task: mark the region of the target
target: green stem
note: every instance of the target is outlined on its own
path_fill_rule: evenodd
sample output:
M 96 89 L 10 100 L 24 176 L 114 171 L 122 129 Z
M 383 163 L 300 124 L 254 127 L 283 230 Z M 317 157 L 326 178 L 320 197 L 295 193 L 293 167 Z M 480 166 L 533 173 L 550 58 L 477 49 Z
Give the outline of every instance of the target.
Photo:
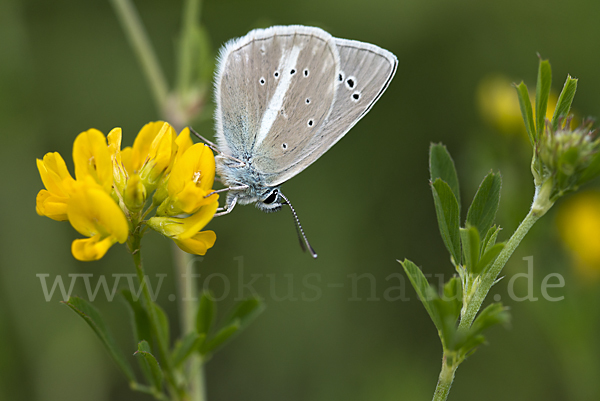
M 531 208 L 528 214 L 508 241 L 488 272 L 482 276 L 481 282 L 477 287 L 473 295 L 469 298 L 469 302 L 461 318 L 459 330 L 468 330 L 471 326 L 484 300 L 506 263 L 525 236 L 536 222 L 552 207 L 553 203 L 549 201 L 549 195 L 552 184 L 550 179 L 544 185 L 536 188 L 536 194 Z
M 141 287 L 145 306 L 157 341 L 159 353 L 162 363 L 162 369 L 171 394 L 177 400 L 184 398 L 179 390 L 172 373 L 172 368 L 170 362 L 168 345 L 165 338 L 163 337 L 155 307 L 147 285 L 146 286 L 145 274 L 141 258 L 141 236 L 137 231 L 130 234 L 127 244 L 132 255 L 136 269 L 136 273 Z
M 186 0 L 183 8 L 182 21 L 182 25 L 179 43 L 179 53 L 177 81 L 177 89 L 180 96 L 184 96 L 186 90 L 190 89 L 195 58 L 192 52 L 196 49 L 191 44 L 195 35 L 195 30 L 199 23 L 202 3 L 201 0 Z
M 174 244 L 173 249 L 175 261 L 176 279 L 180 309 L 180 314 L 181 330 L 184 335 L 195 330 L 195 324 L 198 306 L 198 295 L 197 284 L 195 274 L 194 256 L 181 250 Z M 204 401 L 207 399 L 206 394 L 204 369 L 201 357 L 197 354 L 194 354 L 189 357 L 186 367 L 189 384 L 188 393 L 192 401 Z
M 128 39 L 141 65 L 151 90 L 157 110 L 162 111 L 166 103 L 168 92 L 168 85 L 160 66 L 158 60 L 136 10 L 130 0 L 110 0 Z
M 433 401 L 445 401 L 447 398 L 454 379 L 455 374 L 458 364 L 448 365 L 446 355 L 444 355 L 441 369 L 438 381 L 435 392 L 433 397 Z

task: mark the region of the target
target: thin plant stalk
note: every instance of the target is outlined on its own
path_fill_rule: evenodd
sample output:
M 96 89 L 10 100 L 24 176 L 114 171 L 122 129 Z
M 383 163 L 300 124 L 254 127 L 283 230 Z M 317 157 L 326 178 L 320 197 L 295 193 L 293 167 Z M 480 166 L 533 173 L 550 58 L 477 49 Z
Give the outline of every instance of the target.
M 190 46 L 186 46 L 183 41 L 192 37 L 201 15 L 202 0 L 186 0 L 184 4 L 182 16 L 182 26 L 180 35 L 178 69 L 176 88 L 180 96 L 185 94 L 185 91 L 190 88 L 192 80 L 192 72 L 194 68 L 193 64 L 195 59 L 193 53 L 192 55 Z
M 183 251 L 174 244 L 173 251 L 175 264 L 176 282 L 179 294 L 178 294 L 180 314 L 181 330 L 184 335 L 195 330 L 195 324 L 198 305 L 198 292 L 195 271 L 194 256 Z M 198 354 L 191 355 L 186 364 L 187 375 L 189 382 L 188 392 L 191 401 L 203 401 L 207 400 L 206 393 L 205 378 L 202 358 Z
M 163 110 L 167 99 L 168 91 L 168 85 L 153 48 L 136 10 L 130 0 L 111 0 L 112 5 L 130 44 L 136 55 L 141 66 L 151 91 L 157 110 Z
M 141 287 L 145 305 L 152 326 L 156 336 L 160 356 L 161 356 L 165 378 L 170 391 L 175 400 L 183 399 L 183 395 L 179 392 L 170 366 L 169 357 L 168 345 L 163 337 L 160 333 L 160 325 L 156 311 L 154 307 L 154 303 L 150 294 L 148 286 L 146 285 L 145 274 L 141 258 L 141 239 L 138 232 L 131 234 L 128 240 L 128 246 L 133 258 L 139 282 Z

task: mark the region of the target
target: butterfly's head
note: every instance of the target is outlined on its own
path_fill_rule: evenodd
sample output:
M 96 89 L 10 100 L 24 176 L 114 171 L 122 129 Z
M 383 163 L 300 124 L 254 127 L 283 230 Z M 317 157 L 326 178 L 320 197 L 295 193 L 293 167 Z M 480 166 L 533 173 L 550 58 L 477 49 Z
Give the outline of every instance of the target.
M 256 207 L 264 212 L 269 213 L 279 211 L 282 207 L 285 202 L 281 195 L 279 187 L 273 187 L 266 190 L 255 203 Z

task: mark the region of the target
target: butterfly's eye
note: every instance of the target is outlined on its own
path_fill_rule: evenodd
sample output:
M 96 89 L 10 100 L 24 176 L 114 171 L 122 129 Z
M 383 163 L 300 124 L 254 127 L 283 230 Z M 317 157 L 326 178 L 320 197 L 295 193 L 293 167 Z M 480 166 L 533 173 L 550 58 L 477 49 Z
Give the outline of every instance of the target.
M 266 204 L 270 204 L 276 201 L 278 194 L 278 192 L 279 191 L 275 190 L 271 192 L 271 194 L 262 202 Z

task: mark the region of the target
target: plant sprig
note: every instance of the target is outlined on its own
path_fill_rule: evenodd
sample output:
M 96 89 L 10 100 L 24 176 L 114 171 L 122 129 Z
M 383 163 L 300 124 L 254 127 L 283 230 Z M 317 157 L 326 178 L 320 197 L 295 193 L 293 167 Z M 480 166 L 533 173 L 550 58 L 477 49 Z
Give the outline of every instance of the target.
M 577 80 L 568 75 L 551 120 L 545 119 L 551 85 L 552 72 L 549 62 L 540 58 L 536 88 L 535 115 L 526 84 L 515 85 L 526 130 L 533 148 L 531 168 L 534 180 L 535 194 L 530 211 L 507 242 L 496 242 L 500 228 L 493 224 L 499 205 L 502 180 L 499 173 L 490 172 L 482 181 L 468 210 L 464 226 L 460 227 L 460 193 L 457 173 L 450 154 L 442 144 L 432 144 L 430 148 L 430 181 L 440 233 L 457 274 L 446 283 L 439 293 L 426 279 L 420 268 L 408 259 L 400 261 L 416 292 L 437 329 L 443 348 L 443 363 L 433 400 L 439 401 L 447 399 L 458 366 L 485 341 L 483 332 L 491 326 L 507 323 L 511 317 L 502 303 L 493 303 L 481 310 L 484 300 L 510 257 L 532 226 L 550 209 L 557 199 L 566 193 L 577 190 L 579 186 L 600 175 L 600 141 L 588 122 L 571 130 L 569 113 L 577 86 Z

